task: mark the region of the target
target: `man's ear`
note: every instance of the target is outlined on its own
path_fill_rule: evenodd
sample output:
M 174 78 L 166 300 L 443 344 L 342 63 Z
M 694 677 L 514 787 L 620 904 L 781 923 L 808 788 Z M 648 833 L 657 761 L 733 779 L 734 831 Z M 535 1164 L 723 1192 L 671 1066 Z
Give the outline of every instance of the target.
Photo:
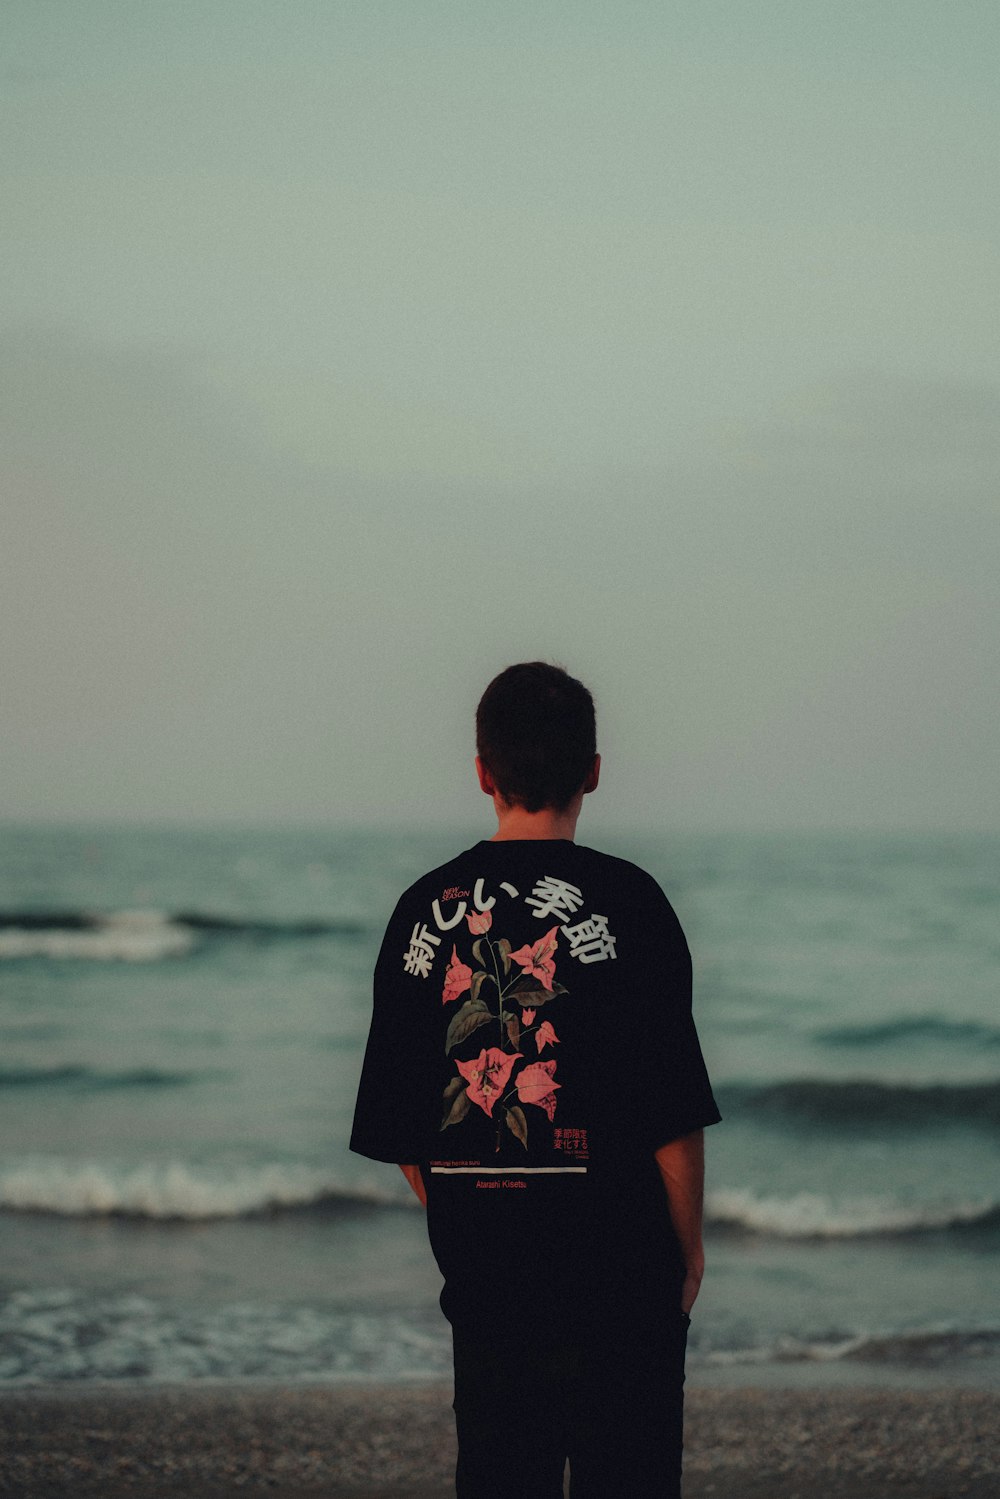
M 595 757 L 591 770 L 583 786 L 583 792 L 586 794 L 592 792 L 597 788 L 599 781 L 601 765 L 601 758 L 598 753 Z
M 480 786 L 483 792 L 491 797 L 496 794 L 496 788 L 492 777 L 489 771 L 484 764 L 480 757 L 475 757 L 475 763 Z

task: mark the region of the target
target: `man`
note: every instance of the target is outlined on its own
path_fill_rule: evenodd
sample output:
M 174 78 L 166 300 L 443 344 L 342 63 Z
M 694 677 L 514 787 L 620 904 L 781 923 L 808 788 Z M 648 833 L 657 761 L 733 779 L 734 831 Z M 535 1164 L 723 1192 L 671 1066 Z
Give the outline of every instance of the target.
M 574 843 L 582 799 L 599 785 L 594 709 L 588 689 L 560 668 L 537 662 L 510 666 L 489 685 L 477 709 L 477 775 L 497 814 L 498 831 L 415 883 L 401 898 L 390 921 L 376 967 L 373 1016 L 354 1122 L 351 1148 L 373 1159 L 398 1162 L 427 1211 L 430 1243 L 445 1280 L 440 1302 L 453 1330 L 458 1499 L 561 1499 L 567 1458 L 574 1499 L 668 1499 L 679 1495 L 686 1326 L 702 1277 L 703 1127 L 719 1120 L 691 1016 L 691 957 L 677 918 L 655 880 L 634 865 Z

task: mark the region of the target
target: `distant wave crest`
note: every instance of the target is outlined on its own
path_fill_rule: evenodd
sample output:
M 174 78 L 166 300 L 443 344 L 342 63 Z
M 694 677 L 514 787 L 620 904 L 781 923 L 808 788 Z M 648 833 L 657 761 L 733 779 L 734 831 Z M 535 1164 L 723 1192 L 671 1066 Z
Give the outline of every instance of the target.
M 1000 1227 L 1000 1198 L 957 1203 L 909 1205 L 875 1197 L 848 1199 L 837 1202 L 821 1194 L 801 1193 L 786 1197 L 766 1197 L 740 1187 L 712 1192 L 706 1201 L 706 1223 L 717 1228 L 786 1239 L 807 1239 L 820 1240 L 910 1236 L 928 1233 Z
M 331 935 L 358 935 L 364 928 L 357 922 L 304 919 L 285 921 L 237 917 L 198 911 L 165 912 L 154 910 L 120 911 L 105 914 L 73 909 L 69 911 L 0 911 L 0 960 L 43 958 L 112 961 L 151 962 L 187 955 L 201 938 L 239 938 L 256 941 L 276 940 Z
M 154 1068 L 138 1068 L 108 1072 L 75 1063 L 48 1067 L 0 1068 L 0 1087 L 49 1088 L 65 1088 L 79 1093 L 121 1088 L 175 1087 L 201 1081 L 220 1074 L 207 1072 L 175 1072 Z
M 880 1046 L 915 1039 L 990 1047 L 1000 1047 L 1000 1027 L 973 1020 L 957 1020 L 935 1015 L 898 1017 L 894 1019 L 868 1024 L 833 1026 L 818 1030 L 815 1038 L 825 1045 L 841 1047 L 854 1046 Z
M 796 1125 L 816 1123 L 826 1126 L 864 1126 L 872 1124 L 910 1128 L 948 1124 L 1000 1128 L 1000 1081 L 938 1084 L 915 1084 L 884 1082 L 873 1079 L 792 1079 L 771 1084 L 721 1087 L 717 1092 L 733 1112 L 747 1112 Z
M 40 1158 L 0 1167 L 0 1210 L 77 1217 L 110 1216 L 139 1219 L 197 1221 L 268 1216 L 291 1211 L 333 1211 L 359 1207 L 407 1207 L 417 1199 L 365 1186 L 347 1186 L 332 1179 L 329 1173 L 300 1164 L 265 1164 L 228 1170 L 194 1167 L 180 1162 L 129 1167 L 97 1163 L 77 1163 Z

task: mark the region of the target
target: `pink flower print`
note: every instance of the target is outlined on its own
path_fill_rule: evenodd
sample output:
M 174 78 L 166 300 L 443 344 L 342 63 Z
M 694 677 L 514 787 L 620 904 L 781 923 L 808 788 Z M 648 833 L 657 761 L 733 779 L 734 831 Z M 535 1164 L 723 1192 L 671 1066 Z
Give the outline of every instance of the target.
M 458 1070 L 468 1081 L 467 1093 L 470 1100 L 478 1105 L 490 1118 L 495 1104 L 503 1092 L 515 1062 L 521 1057 L 522 1053 L 506 1053 L 495 1047 L 482 1050 L 477 1060 L 456 1062 Z
M 559 928 L 555 925 L 534 945 L 527 944 L 515 952 L 510 953 L 511 959 L 519 964 L 525 974 L 538 978 L 545 989 L 552 990 L 555 970 L 554 953 L 557 941 Z
M 553 1081 L 556 1064 L 554 1058 L 543 1062 L 535 1062 L 522 1069 L 515 1080 L 518 1095 L 521 1102 L 534 1104 L 544 1109 L 550 1121 L 553 1119 L 556 1106 L 555 1092 L 561 1085 Z
M 536 1036 L 537 1047 L 539 1054 L 543 1049 L 546 1044 L 557 1044 L 559 1040 L 551 1023 L 547 1020 L 542 1022 L 537 1031 Z
M 536 1010 L 532 1008 L 527 1008 L 522 1011 L 522 1021 L 526 1026 L 530 1026 L 534 1023 L 536 1012 Z
M 457 949 L 453 944 L 453 952 L 445 973 L 445 980 L 442 998 L 442 1003 L 446 1004 L 458 998 L 463 992 L 471 987 L 472 977 L 472 968 L 460 961 L 457 954 Z
M 469 913 L 466 917 L 470 932 L 474 935 L 481 935 L 488 931 L 492 924 L 492 910 L 487 910 L 480 912 L 476 911 Z

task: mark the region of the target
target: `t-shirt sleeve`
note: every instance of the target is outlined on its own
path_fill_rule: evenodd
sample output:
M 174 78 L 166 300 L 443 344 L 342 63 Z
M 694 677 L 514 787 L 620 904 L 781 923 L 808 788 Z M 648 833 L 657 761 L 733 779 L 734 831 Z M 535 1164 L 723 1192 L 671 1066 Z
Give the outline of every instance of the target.
M 401 901 L 387 928 L 374 972 L 372 1017 L 355 1107 L 350 1150 L 372 1159 L 403 1164 L 417 1164 L 426 1152 L 427 1115 L 426 1080 L 434 1075 L 432 1060 L 427 1054 L 432 1029 L 426 1023 L 427 981 L 404 971 L 403 956 L 407 946 Z
M 643 985 L 647 998 L 648 1016 L 644 1026 L 643 1063 L 643 1127 L 650 1150 L 722 1120 L 714 1098 L 692 1012 L 692 962 L 689 948 L 679 921 L 665 895 L 652 880 L 643 933 L 645 978 Z

